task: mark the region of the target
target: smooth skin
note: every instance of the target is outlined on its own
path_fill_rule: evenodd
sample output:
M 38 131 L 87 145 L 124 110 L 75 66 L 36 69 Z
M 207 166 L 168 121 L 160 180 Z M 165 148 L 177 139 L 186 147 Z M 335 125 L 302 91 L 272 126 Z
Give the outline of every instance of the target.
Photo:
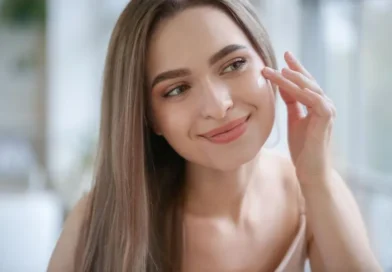
M 301 198 L 305 198 L 306 206 L 308 254 L 313 271 L 382 271 L 371 250 L 364 225 L 358 207 L 344 182 L 332 167 L 330 156 L 330 139 L 335 113 L 333 102 L 327 98 L 315 80 L 292 54 L 286 52 L 285 57 L 288 67 L 279 72 L 267 68 L 244 33 L 228 15 L 212 7 L 199 7 L 188 9 L 161 23 L 153 35 L 148 55 L 148 78 L 151 85 L 151 102 L 153 111 L 155 132 L 165 138 L 179 154 L 187 160 L 185 217 L 184 222 L 185 245 L 184 250 L 183 271 L 273 271 L 282 260 L 298 231 Z M 86 201 L 86 197 L 77 206 L 68 219 L 51 260 L 49 271 L 72 271 L 75 248 Z M 263 148 L 274 122 L 275 94 L 270 84 L 277 84 L 288 111 L 288 132 L 291 160 Z M 213 143 L 200 135 L 234 120 L 249 115 L 247 130 L 238 140 L 224 145 Z M 173 70 L 178 71 L 156 81 L 158 76 Z M 215 54 L 228 46 L 235 49 L 222 54 Z M 306 115 L 301 109 L 301 104 L 308 108 Z M 258 84 L 260 77 L 264 78 L 262 84 Z

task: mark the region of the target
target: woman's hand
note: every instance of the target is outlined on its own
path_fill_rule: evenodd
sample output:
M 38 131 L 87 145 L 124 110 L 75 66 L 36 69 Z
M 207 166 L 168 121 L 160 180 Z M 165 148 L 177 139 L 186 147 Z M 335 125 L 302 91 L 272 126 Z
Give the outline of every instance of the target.
M 288 132 L 290 153 L 296 169 L 297 178 L 301 185 L 301 190 L 306 203 L 306 211 L 309 229 L 311 237 L 308 247 L 310 262 L 312 270 L 333 271 L 382 271 L 380 266 L 372 251 L 361 215 L 354 198 L 338 173 L 332 169 L 330 158 L 330 140 L 335 114 L 335 108 L 331 100 L 327 98 L 315 80 L 290 53 L 285 53 L 285 59 L 289 68 L 282 69 L 282 73 L 266 68 L 262 71 L 264 76 L 279 87 L 281 95 L 287 106 L 288 112 Z M 301 105 L 306 105 L 307 113 L 303 113 Z
M 298 179 L 301 182 L 317 179 L 325 180 L 332 172 L 332 167 L 330 164 L 330 139 L 336 111 L 332 101 L 327 97 L 316 81 L 294 56 L 287 51 L 284 56 L 289 68 L 282 69 L 282 72 L 276 71 L 268 67 L 264 68 L 262 72 L 264 77 L 279 87 L 280 93 L 287 106 L 288 116 L 288 141 L 292 160 L 295 166 Z M 301 105 L 305 105 L 307 109 L 307 113 L 305 113 Z

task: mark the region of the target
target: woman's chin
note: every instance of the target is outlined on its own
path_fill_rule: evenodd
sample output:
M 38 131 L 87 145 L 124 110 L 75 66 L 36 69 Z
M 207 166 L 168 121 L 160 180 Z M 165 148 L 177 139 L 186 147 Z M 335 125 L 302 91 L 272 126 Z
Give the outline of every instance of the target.
M 219 171 L 233 171 L 241 167 L 241 166 L 250 162 L 256 158 L 260 152 L 264 144 L 252 145 L 252 146 L 248 144 L 240 150 L 233 152 L 227 151 L 229 152 L 215 154 L 211 154 L 208 161 L 203 165 L 206 167 L 215 169 Z

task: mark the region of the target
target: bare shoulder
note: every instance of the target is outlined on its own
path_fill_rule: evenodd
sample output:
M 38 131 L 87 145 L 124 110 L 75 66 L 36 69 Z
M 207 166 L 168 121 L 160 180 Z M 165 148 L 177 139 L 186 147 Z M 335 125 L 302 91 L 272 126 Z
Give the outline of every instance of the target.
M 63 228 L 62 232 L 54 250 L 51 257 L 48 268 L 48 272 L 70 272 L 74 270 L 74 257 L 82 226 L 86 212 L 90 197 L 90 193 L 81 198 L 70 213 L 65 222 Z

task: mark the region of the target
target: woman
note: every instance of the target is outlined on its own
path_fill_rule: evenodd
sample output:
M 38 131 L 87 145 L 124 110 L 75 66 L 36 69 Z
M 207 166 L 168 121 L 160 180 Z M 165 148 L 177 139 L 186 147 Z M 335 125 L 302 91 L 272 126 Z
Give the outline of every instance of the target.
M 333 103 L 325 95 L 314 79 L 289 52 L 284 55 L 289 67 L 277 72 L 275 57 L 268 36 L 248 2 L 244 0 L 132 0 L 120 16 L 112 35 L 105 70 L 99 151 L 96 177 L 92 192 L 79 202 L 67 221 L 51 260 L 48 271 L 303 271 L 305 258 L 309 257 L 313 271 L 381 271 L 372 252 L 357 205 L 341 178 L 332 168 L 329 155 L 331 131 L 335 114 Z M 291 160 L 265 150 L 263 146 L 273 127 L 277 86 L 287 106 Z M 301 111 L 301 103 L 307 107 L 307 115 Z

